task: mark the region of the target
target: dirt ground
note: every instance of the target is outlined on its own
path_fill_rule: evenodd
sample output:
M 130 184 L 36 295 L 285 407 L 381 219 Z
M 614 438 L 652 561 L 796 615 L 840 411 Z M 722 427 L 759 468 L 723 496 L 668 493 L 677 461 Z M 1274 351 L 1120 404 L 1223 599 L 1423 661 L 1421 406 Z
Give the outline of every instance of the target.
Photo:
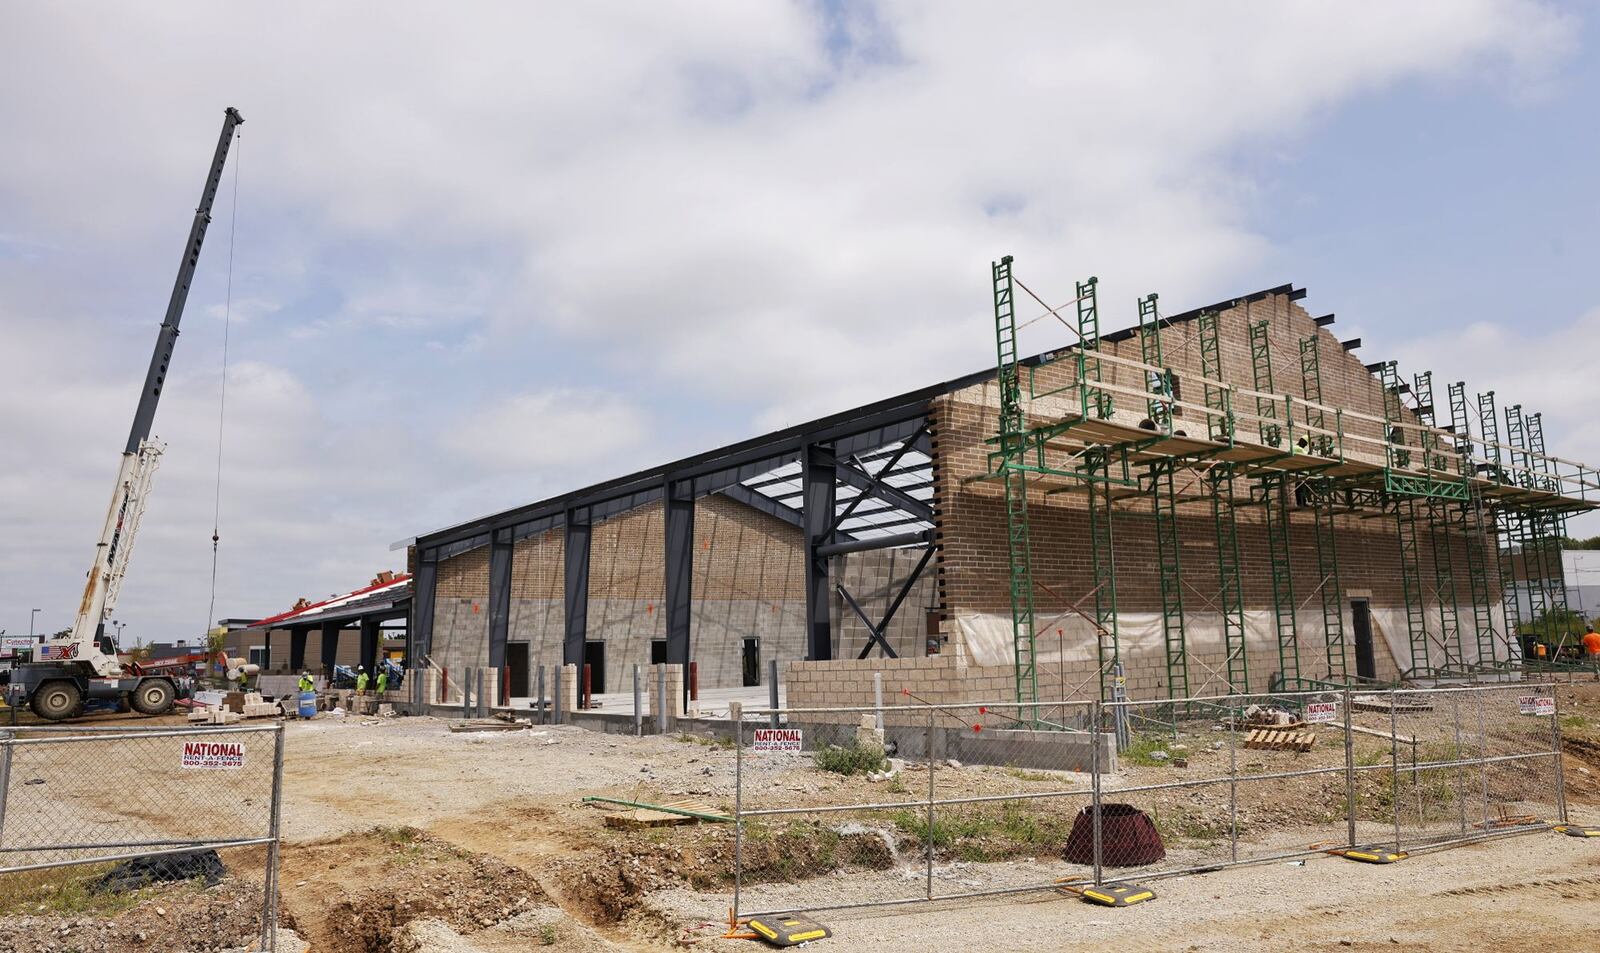
M 318 953 L 493 953 L 542 947 L 572 951 L 750 950 L 750 942 L 716 939 L 732 895 L 733 832 L 715 823 L 635 831 L 605 826 L 606 811 L 580 801 L 586 794 L 654 801 L 693 798 L 727 811 L 734 797 L 733 751 L 704 739 L 608 736 L 567 728 L 457 735 L 436 719 L 325 719 L 289 725 L 287 746 L 283 868 L 284 918 Z M 985 950 L 1091 950 L 1116 946 L 1158 951 L 1323 950 L 1600 950 L 1594 917 L 1600 906 L 1600 842 L 1540 833 L 1415 855 L 1396 866 L 1368 866 L 1324 855 L 1155 881 L 1157 901 L 1112 911 L 1050 893 L 819 914 L 836 933 L 822 948 L 898 951 L 966 950 L 981 935 Z M 925 871 L 913 814 L 887 809 L 868 819 L 776 818 L 745 838 L 745 904 L 808 905 L 923 895 Z M 936 842 L 935 877 L 941 893 L 1033 882 L 1066 872 L 1059 849 L 1075 808 L 1056 801 L 1019 831 L 1010 815 L 993 827 L 973 826 L 959 845 Z M 926 791 L 926 768 L 910 764 L 890 783 L 820 774 L 801 756 L 746 764 L 745 807 L 915 799 Z M 1567 796 L 1574 820 L 1600 823 L 1600 684 L 1559 688 L 1565 728 Z M 1241 784 L 1242 829 L 1284 830 L 1285 843 L 1320 839 L 1340 806 L 1314 796 L 1318 784 Z M 1158 813 L 1173 857 L 1213 858 L 1226 789 L 1179 802 L 1169 791 L 1134 802 Z M 939 797 L 1066 789 L 1087 779 L 1067 773 L 936 766 Z M 1172 766 L 1125 767 L 1116 787 L 1173 779 Z M 1209 737 L 1181 748 L 1194 771 L 1220 756 Z M 145 924 L 147 906 L 168 901 L 156 895 L 122 917 Z M 0 936 L 19 936 L 20 917 L 3 917 Z M 1251 751 L 1269 772 L 1285 765 Z M 53 941 L 30 949 L 76 949 Z

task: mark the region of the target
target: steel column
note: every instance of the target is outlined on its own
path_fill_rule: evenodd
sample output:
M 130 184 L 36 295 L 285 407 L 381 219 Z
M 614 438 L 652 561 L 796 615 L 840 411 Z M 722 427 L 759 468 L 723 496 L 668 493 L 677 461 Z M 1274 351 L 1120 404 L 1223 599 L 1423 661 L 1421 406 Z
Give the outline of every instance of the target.
M 413 582 L 413 598 L 407 632 L 408 649 L 407 656 L 408 664 L 414 668 L 425 667 L 425 658 L 431 654 L 431 643 L 434 619 L 437 582 L 437 556 L 431 550 L 419 549 L 416 572 Z
M 802 452 L 802 502 L 806 551 L 805 558 L 807 658 L 811 660 L 829 660 L 833 658 L 828 557 L 818 552 L 819 546 L 828 542 L 836 505 L 837 465 L 832 455 L 816 445 L 807 445 Z
M 564 568 L 564 637 L 562 663 L 578 666 L 583 664 L 586 637 L 591 535 L 590 511 L 586 508 L 568 510 L 565 521 Z
M 694 506 L 691 483 L 667 479 L 664 489 L 665 527 L 665 631 L 667 662 L 683 666 L 683 688 L 686 698 L 690 687 L 689 666 L 691 659 L 691 616 Z
M 305 662 L 305 654 L 308 632 L 307 628 L 291 628 L 290 633 L 290 650 L 289 667 L 294 673 L 303 670 Z
M 321 660 L 324 677 L 331 682 L 337 662 L 337 654 L 338 644 L 341 627 L 336 623 L 324 623 L 321 628 Z
M 368 672 L 375 675 L 380 639 L 379 621 L 374 619 L 361 619 L 360 624 L 360 651 L 359 664 L 366 667 Z
M 508 636 L 513 552 L 514 548 L 509 529 L 493 533 L 490 549 L 489 580 L 488 667 L 498 670 L 504 667 Z

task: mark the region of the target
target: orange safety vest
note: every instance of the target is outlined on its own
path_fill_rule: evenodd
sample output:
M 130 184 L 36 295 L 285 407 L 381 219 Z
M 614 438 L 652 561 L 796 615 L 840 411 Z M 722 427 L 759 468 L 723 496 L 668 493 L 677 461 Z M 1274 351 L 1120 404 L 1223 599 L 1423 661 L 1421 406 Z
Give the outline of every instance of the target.
M 1590 656 L 1600 656 L 1600 633 L 1593 631 L 1588 631 L 1583 635 L 1582 642 L 1586 653 Z
M 1536 644 L 1536 653 L 1537 657 L 1542 658 L 1546 657 L 1547 651 L 1545 644 L 1541 642 Z

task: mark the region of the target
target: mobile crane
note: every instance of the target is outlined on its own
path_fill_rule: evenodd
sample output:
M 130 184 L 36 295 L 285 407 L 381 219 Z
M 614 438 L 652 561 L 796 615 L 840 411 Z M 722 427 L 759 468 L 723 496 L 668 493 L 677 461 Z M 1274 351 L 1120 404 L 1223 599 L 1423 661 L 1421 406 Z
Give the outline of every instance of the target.
M 115 605 L 164 446 L 151 438 L 153 419 L 166 379 L 180 324 L 235 128 L 244 121 L 236 109 L 229 106 L 205 182 L 118 471 L 114 490 L 73 626 L 65 635 L 47 640 L 38 650 L 35 661 L 18 666 L 12 677 L 13 704 L 25 699 L 35 714 L 54 722 L 79 715 L 90 698 L 125 700 L 133 710 L 146 715 L 161 715 L 172 709 L 177 690 L 171 674 L 159 670 L 148 673 L 119 659 L 115 642 L 104 627 Z

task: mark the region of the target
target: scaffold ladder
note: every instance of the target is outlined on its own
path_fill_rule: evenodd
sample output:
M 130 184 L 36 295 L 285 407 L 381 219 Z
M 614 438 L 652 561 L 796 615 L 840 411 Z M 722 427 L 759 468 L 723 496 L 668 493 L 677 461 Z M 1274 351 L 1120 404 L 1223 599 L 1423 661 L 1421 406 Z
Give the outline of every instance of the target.
M 1268 542 L 1269 564 L 1273 600 L 1274 622 L 1281 676 L 1286 686 L 1298 688 L 1300 665 L 1296 611 L 1290 550 L 1290 526 L 1288 509 L 1289 481 L 1283 473 L 1263 476 L 1259 483 L 1262 493 Z
M 1348 677 L 1343 616 L 1342 589 L 1339 578 L 1333 480 L 1326 478 L 1313 478 L 1313 523 L 1317 568 L 1317 590 L 1320 600 L 1329 680 L 1346 681 Z M 1325 428 L 1325 415 L 1321 408 L 1322 392 L 1318 335 L 1313 333 L 1300 341 L 1300 352 L 1303 393 L 1306 399 L 1306 422 L 1312 430 L 1308 435 L 1311 452 L 1330 459 L 1334 454 L 1333 438 L 1314 432 Z
M 1397 497 L 1393 502 L 1396 524 L 1408 639 L 1410 648 L 1410 677 L 1428 677 L 1433 669 L 1429 656 L 1429 642 L 1420 573 L 1420 554 L 1418 545 L 1416 499 L 1412 497 Z
M 1308 446 L 1311 452 L 1322 457 L 1334 457 L 1333 437 L 1319 432 L 1326 429 L 1325 414 L 1321 406 L 1322 392 L 1318 335 L 1314 333 L 1301 340 L 1299 347 L 1303 390 L 1306 403 L 1305 416 L 1308 427 Z
M 1516 637 L 1519 624 L 1522 620 L 1521 601 L 1514 573 L 1516 525 L 1519 521 L 1518 514 L 1503 505 L 1491 515 L 1496 525 L 1496 561 L 1500 584 L 1506 629 L 1505 638 L 1506 643 L 1516 645 L 1520 655 L 1520 643 Z M 1500 483 L 1513 482 L 1505 468 L 1501 447 L 1499 419 L 1495 401 L 1495 392 L 1491 390 L 1478 396 L 1479 433 L 1490 468 L 1489 478 Z
M 1079 337 L 1078 353 L 1078 379 L 1081 389 L 1081 413 L 1084 418 L 1109 419 L 1114 411 L 1111 392 L 1095 385 L 1103 383 L 1102 364 L 1099 354 L 1101 344 L 1097 302 L 1097 278 L 1091 277 L 1086 281 L 1076 283 L 1077 332 Z
M 1314 534 L 1323 629 L 1325 639 L 1329 680 L 1344 681 L 1348 679 L 1348 669 L 1339 566 L 1334 508 L 1334 492 L 1332 482 L 1325 479 L 1320 481 L 1314 500 Z
M 1207 414 L 1208 436 L 1212 441 L 1233 444 L 1234 432 L 1230 393 L 1226 388 L 1211 382 L 1223 380 L 1222 373 L 1218 314 L 1214 311 L 1205 311 L 1198 316 L 1199 340 L 1205 406 L 1214 413 Z
M 1096 628 L 1101 700 L 1111 700 L 1117 667 L 1120 662 L 1112 501 L 1110 478 L 1110 449 L 1103 446 L 1089 447 L 1084 456 L 1090 533 L 1088 543 L 1093 581 L 1094 621 Z
M 1163 634 L 1166 656 L 1167 686 L 1169 698 L 1185 698 L 1189 696 L 1188 658 L 1186 648 L 1184 603 L 1181 588 L 1181 547 L 1174 474 L 1177 463 L 1173 458 L 1153 463 L 1151 470 L 1153 509 L 1157 543 Z
M 1459 607 L 1455 589 L 1449 514 L 1440 510 L 1446 503 L 1428 503 L 1429 537 L 1435 576 L 1435 591 L 1439 606 L 1440 629 L 1437 641 L 1444 652 L 1446 660 L 1443 668 L 1452 673 L 1464 669 L 1464 655 L 1459 622 Z
M 1274 398 L 1267 396 L 1273 393 L 1273 380 L 1270 351 L 1269 323 L 1266 318 L 1248 325 L 1248 334 L 1253 372 L 1254 388 L 1257 393 L 1255 400 L 1261 441 L 1266 446 L 1281 447 L 1283 436 Z
M 1207 476 L 1210 485 L 1219 577 L 1219 607 L 1221 616 L 1227 677 L 1230 695 L 1249 692 L 1248 659 L 1246 650 L 1240 561 L 1234 492 L 1234 472 L 1231 463 L 1221 462 L 1213 466 Z
M 1021 379 L 1014 305 L 1011 255 L 991 266 L 997 343 L 998 377 L 1000 393 L 1000 446 L 1007 521 L 1008 563 L 1017 702 L 1025 704 L 1037 701 L 1038 695 L 1030 530 L 1028 513 L 1026 472 L 1013 466 L 1026 451 L 1023 436 L 1024 415 L 1021 404 Z
M 1146 366 L 1146 385 L 1151 395 L 1147 402 L 1147 414 L 1156 431 L 1163 434 L 1170 434 L 1172 430 L 1172 408 L 1168 401 L 1172 398 L 1171 375 L 1164 362 L 1156 294 L 1152 293 L 1138 301 L 1141 355 L 1142 361 Z
M 1474 485 L 1456 512 L 1460 531 L 1465 538 L 1465 551 L 1478 666 L 1497 665 L 1499 640 L 1495 627 L 1486 548 L 1487 531 L 1482 496 Z M 1455 452 L 1466 462 L 1473 458 L 1470 421 L 1464 382 L 1454 382 L 1447 387 L 1452 429 L 1456 439 Z M 1470 468 L 1465 475 L 1471 476 Z

